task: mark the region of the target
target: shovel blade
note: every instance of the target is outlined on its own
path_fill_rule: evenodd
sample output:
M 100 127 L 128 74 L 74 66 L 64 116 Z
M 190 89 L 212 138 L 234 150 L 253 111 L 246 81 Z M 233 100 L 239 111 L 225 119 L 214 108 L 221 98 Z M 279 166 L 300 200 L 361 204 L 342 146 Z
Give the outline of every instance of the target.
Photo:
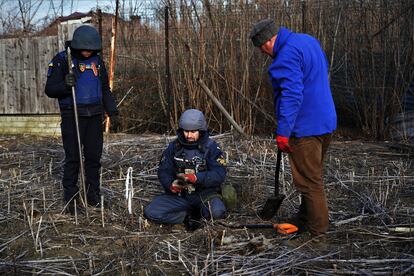
M 259 213 L 259 217 L 263 219 L 264 220 L 268 220 L 275 216 L 281 205 L 285 197 L 285 195 L 279 195 L 277 196 L 276 196 L 268 198 L 263 208 Z

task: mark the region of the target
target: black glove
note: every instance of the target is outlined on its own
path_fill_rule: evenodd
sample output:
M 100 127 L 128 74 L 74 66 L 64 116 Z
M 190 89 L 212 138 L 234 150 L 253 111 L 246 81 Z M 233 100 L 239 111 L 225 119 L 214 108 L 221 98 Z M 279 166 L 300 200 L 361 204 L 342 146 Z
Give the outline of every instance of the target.
M 65 77 L 65 85 L 69 87 L 73 87 L 75 84 L 76 78 L 75 80 L 75 75 L 72 73 L 68 73 Z
M 110 122 L 110 128 L 112 132 L 116 132 L 119 127 L 120 127 L 120 123 L 119 119 L 117 115 L 117 113 L 113 114 L 111 114 L 110 118 L 109 116 Z
M 111 127 L 115 129 L 118 127 L 119 123 L 118 116 L 116 115 L 112 115 L 111 117 L 110 115 L 110 119 Z

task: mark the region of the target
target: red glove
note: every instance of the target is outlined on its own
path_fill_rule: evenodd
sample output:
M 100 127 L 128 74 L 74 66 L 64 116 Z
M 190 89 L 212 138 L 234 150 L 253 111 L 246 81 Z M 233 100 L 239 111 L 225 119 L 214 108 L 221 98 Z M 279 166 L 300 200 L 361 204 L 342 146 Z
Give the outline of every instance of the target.
M 195 184 L 197 180 L 197 178 L 195 174 L 187 174 L 179 173 L 181 174 L 177 174 L 177 178 L 181 180 L 186 182 L 187 183 Z
M 278 135 L 277 134 L 276 139 L 277 145 L 278 147 L 281 151 L 289 153 L 292 152 L 292 149 L 289 144 L 289 139 L 290 138 Z
M 173 193 L 178 193 L 182 192 L 183 187 L 182 186 L 179 182 L 181 181 L 177 180 L 174 180 L 172 184 L 170 186 L 170 191 Z

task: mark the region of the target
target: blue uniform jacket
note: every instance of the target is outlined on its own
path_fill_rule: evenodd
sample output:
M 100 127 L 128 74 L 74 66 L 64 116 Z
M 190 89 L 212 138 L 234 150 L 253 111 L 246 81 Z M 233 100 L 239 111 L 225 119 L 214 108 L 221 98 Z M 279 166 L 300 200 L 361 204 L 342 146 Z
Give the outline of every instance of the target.
M 201 150 L 206 160 L 206 170 L 201 172 L 196 173 L 197 181 L 195 185 L 197 193 L 207 194 L 211 192 L 219 192 L 221 188 L 221 184 L 224 182 L 226 175 L 226 168 L 223 163 L 223 153 L 216 142 L 208 137 L 207 131 L 200 137 L 200 141 L 197 146 L 199 150 Z M 174 160 L 174 156 L 176 152 L 177 143 L 181 140 L 180 137 L 176 140 L 171 142 L 163 153 L 159 166 L 158 175 L 159 180 L 166 191 L 170 193 L 170 186 L 176 178 L 177 170 Z M 185 148 L 189 145 L 181 144 L 181 146 Z
M 65 76 L 69 73 L 67 61 L 63 52 L 59 52 L 49 64 L 48 77 L 46 83 L 45 92 L 49 98 L 57 98 L 59 101 L 59 105 L 62 116 L 69 115 L 73 115 L 73 110 L 71 88 L 65 85 Z M 102 102 L 96 104 L 78 105 L 78 110 L 79 116 L 91 116 L 101 114 L 105 111 L 111 116 L 118 113 L 115 101 L 110 91 L 108 76 L 106 69 L 103 62 L 101 62 L 100 67 L 102 94 Z M 64 104 L 67 102 L 71 104 Z
M 296 137 L 317 136 L 333 132 L 336 128 L 337 120 L 335 108 L 330 88 L 328 76 L 328 62 L 318 40 L 309 35 L 305 34 L 294 33 L 285 28 L 280 28 L 273 50 L 273 61 L 268 70 L 274 93 L 275 109 L 278 125 L 276 133 L 282 136 L 288 137 L 292 136 Z

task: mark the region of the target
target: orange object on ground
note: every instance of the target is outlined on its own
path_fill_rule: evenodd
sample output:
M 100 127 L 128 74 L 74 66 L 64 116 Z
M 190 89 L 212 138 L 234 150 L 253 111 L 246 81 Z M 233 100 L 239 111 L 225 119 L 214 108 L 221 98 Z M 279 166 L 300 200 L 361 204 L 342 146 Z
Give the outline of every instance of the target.
M 288 223 L 282 223 L 278 224 L 246 224 L 241 226 L 252 229 L 268 228 L 272 228 L 275 229 L 278 233 L 283 234 L 285 235 L 294 233 L 298 231 L 298 227 L 292 224 Z
M 273 224 L 273 228 L 279 232 L 281 234 L 290 234 L 294 233 L 298 231 L 298 227 L 292 224 L 288 223 L 282 223 L 280 224 Z

